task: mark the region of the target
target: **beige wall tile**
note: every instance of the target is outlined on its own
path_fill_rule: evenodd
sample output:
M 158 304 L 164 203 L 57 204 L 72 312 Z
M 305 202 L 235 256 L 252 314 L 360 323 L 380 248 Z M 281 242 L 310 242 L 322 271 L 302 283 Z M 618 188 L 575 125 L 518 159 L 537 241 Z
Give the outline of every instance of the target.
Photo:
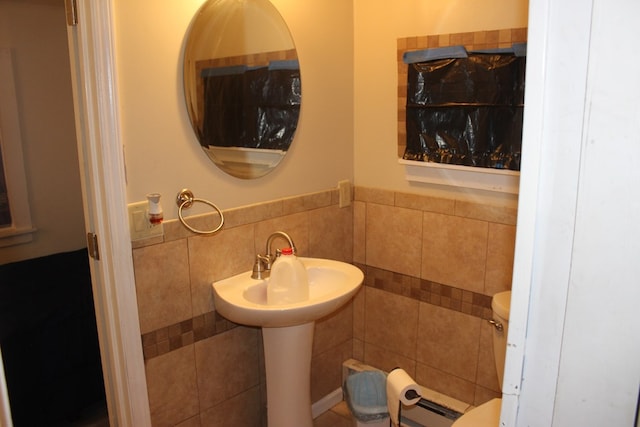
M 473 382 L 468 381 L 426 365 L 419 363 L 417 365 L 417 372 L 414 378 L 418 383 L 428 388 L 459 400 L 466 403 L 473 404 L 475 393 L 475 386 Z
M 424 212 L 424 230 L 422 268 L 422 278 L 428 280 L 480 293 L 484 292 L 484 282 L 487 247 L 488 224 L 486 222 L 446 215 Z
M 496 371 L 493 347 L 493 326 L 486 322 L 482 322 L 481 328 L 480 339 L 478 363 L 478 368 L 476 380 L 476 384 L 485 388 L 497 392 L 501 391 L 498 382 L 498 377 Z
M 173 426 L 198 414 L 199 409 L 198 398 L 198 392 L 194 359 L 194 351 L 193 346 L 188 346 L 147 361 L 145 365 L 150 409 L 153 426 Z
M 365 316 L 366 320 L 365 329 L 365 341 L 407 357 L 415 359 L 418 319 L 418 310 L 419 302 L 409 298 L 367 287 L 365 295 Z
M 365 345 L 364 341 L 363 341 L 359 339 L 353 339 L 353 344 L 352 357 L 357 360 L 364 361 L 365 361 Z
M 283 204 L 282 200 L 274 200 L 276 201 L 264 202 L 223 211 L 225 218 L 225 227 L 230 228 L 257 222 L 281 216 L 283 215 Z
M 355 296 L 352 303 L 353 311 L 353 337 L 360 340 L 364 340 L 365 323 L 365 289 L 364 284 Z
M 351 340 L 353 336 L 353 308 L 352 303 L 349 303 L 323 319 L 318 320 L 315 324 L 312 355 L 316 355 L 325 352 L 331 348 Z
M 366 218 L 366 264 L 384 269 L 417 277 L 420 275 L 420 269 L 422 245 L 422 215 L 421 211 L 369 203 L 367 207 Z
M 214 310 L 212 283 L 245 271 L 251 270 L 255 259 L 254 244 L 254 225 L 246 225 L 225 230 L 211 236 L 197 236 L 188 238 L 189 256 L 189 266 L 191 281 L 191 291 L 193 310 L 193 315 L 196 316 Z
M 182 209 L 182 216 L 187 225 L 196 230 L 199 230 L 204 232 L 216 229 L 220 226 L 221 219 L 219 215 L 212 207 L 199 203 L 197 208 L 205 210 L 205 213 L 195 214 L 187 209 Z M 180 227 L 172 229 L 174 231 L 168 236 L 171 238 L 181 238 L 195 235 L 199 235 L 191 231 L 180 221 L 178 220 Z M 226 217 L 222 221 L 226 223 Z
M 200 415 L 197 415 L 184 421 L 178 424 L 176 424 L 176 427 L 202 427 L 200 420 Z
M 230 331 L 195 343 L 195 364 L 198 375 L 199 400 L 201 411 L 216 405 L 236 395 L 259 385 L 259 364 L 258 329 L 245 327 L 237 327 Z
M 144 247 L 133 250 L 133 260 L 135 272 L 137 301 L 138 305 L 141 333 L 146 333 L 193 317 L 192 313 L 188 267 L 189 266 L 186 239 L 172 242 Z
M 395 194 L 393 191 L 375 188 L 371 188 L 356 186 L 354 190 L 354 196 L 355 200 L 371 203 L 381 204 L 386 205 L 393 206 L 395 201 Z
M 468 315 L 425 303 L 420 303 L 420 311 L 417 346 L 417 361 L 475 384 L 478 362 L 481 319 Z
M 212 236 L 195 236 L 178 223 L 170 225 L 164 244 L 143 243 L 133 252 L 137 289 L 148 316 L 141 316 L 149 332 L 213 310 L 210 283 L 251 268 L 256 253 L 264 253 L 267 236 L 278 229 L 292 235 L 301 256 L 324 257 L 359 263 L 373 274 L 367 274 L 367 284 L 347 306 L 316 324 L 312 365 L 312 401 L 318 400 L 341 385 L 341 363 L 351 357 L 387 371 L 399 366 L 424 385 L 469 403 L 478 404 L 498 394 L 492 349 L 490 327 L 477 317 L 418 301 L 413 293 L 415 280 L 424 279 L 454 287 L 451 292 L 473 292 L 491 295 L 510 286 L 515 230 L 515 209 L 354 186 L 355 200 L 350 208 L 338 208 L 336 189 L 234 209 L 227 212 L 224 230 Z M 155 417 L 159 419 L 166 413 L 175 425 L 187 427 L 215 425 L 264 425 L 266 396 L 261 335 L 259 329 L 240 327 L 146 361 L 149 382 L 154 391 Z M 191 392 L 191 402 L 173 404 L 175 375 L 191 379 L 191 385 L 178 385 L 179 400 Z M 286 246 L 279 239 L 274 247 Z
M 395 198 L 395 205 L 398 207 L 402 207 L 424 211 L 446 214 L 453 215 L 454 212 L 455 200 L 451 199 L 406 193 L 396 193 Z
M 215 406 L 202 411 L 201 416 L 201 425 L 204 427 L 214 427 L 219 426 L 238 427 L 242 426 L 253 427 L 259 427 L 263 425 L 261 419 L 262 415 L 265 411 L 261 404 L 259 387 L 254 387 L 246 391 L 241 393 Z
M 414 377 L 416 370 L 416 363 L 414 358 L 408 357 L 394 351 L 366 342 L 364 343 L 364 358 L 361 360 L 366 364 L 387 372 L 389 372 L 397 367 L 404 369 L 410 376 Z
M 351 358 L 352 350 L 352 342 L 348 340 L 321 353 L 313 356 L 311 364 L 311 402 L 316 402 L 338 388 L 342 386 L 342 362 Z
M 353 261 L 362 264 L 366 263 L 366 205 L 364 202 L 356 201 L 353 204 Z
M 167 220 L 163 221 L 164 242 L 167 242 L 185 238 L 194 234 L 188 230 L 177 218 L 173 220 Z
M 315 193 L 283 199 L 283 214 L 286 215 L 294 213 L 302 212 L 323 207 L 327 207 L 331 205 L 333 198 L 333 193 L 337 193 L 337 190 L 328 190 Z
M 309 234 L 308 213 L 301 213 L 293 214 L 260 222 L 255 225 L 255 242 L 254 242 L 256 253 L 264 254 L 266 249 L 266 243 L 269 236 L 276 231 L 283 231 L 289 235 L 292 239 L 297 248 L 299 256 L 309 256 Z M 278 238 L 273 241 L 273 252 L 278 248 L 282 248 L 288 246 L 285 240 Z
M 353 242 L 351 238 L 353 234 L 353 215 L 351 207 L 344 208 L 340 208 L 336 206 L 315 209 L 308 212 L 309 222 L 309 254 L 314 257 L 332 259 L 351 263 L 353 255 Z
M 474 400 L 470 403 L 474 405 L 474 406 L 478 406 L 494 398 L 499 398 L 502 396 L 501 392 L 497 392 L 480 386 L 476 386 L 475 391 Z
M 515 225 L 517 218 L 517 208 L 509 206 L 500 206 L 483 203 L 479 203 L 462 200 L 456 200 L 455 205 L 455 215 L 463 217 L 511 225 Z
M 515 243 L 516 226 L 510 225 L 506 225 L 494 223 L 490 223 L 489 228 L 487 252 L 487 258 L 485 282 L 485 288 L 484 293 L 491 296 L 499 292 L 511 289 Z

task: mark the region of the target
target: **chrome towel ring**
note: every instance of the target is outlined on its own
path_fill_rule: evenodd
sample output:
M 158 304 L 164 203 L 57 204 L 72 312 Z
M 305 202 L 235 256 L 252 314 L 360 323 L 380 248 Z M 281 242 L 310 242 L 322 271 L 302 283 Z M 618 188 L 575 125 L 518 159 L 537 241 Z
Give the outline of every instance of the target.
M 224 217 L 222 211 L 213 203 L 204 199 L 195 198 L 190 189 L 183 189 L 177 194 L 176 203 L 178 207 L 178 215 L 179 219 L 184 226 L 191 231 L 198 234 L 211 234 L 215 233 L 221 229 L 224 223 Z M 196 202 L 200 202 L 210 206 L 216 210 L 220 217 L 220 223 L 214 230 L 198 230 L 187 224 L 182 215 L 183 209 L 191 207 Z

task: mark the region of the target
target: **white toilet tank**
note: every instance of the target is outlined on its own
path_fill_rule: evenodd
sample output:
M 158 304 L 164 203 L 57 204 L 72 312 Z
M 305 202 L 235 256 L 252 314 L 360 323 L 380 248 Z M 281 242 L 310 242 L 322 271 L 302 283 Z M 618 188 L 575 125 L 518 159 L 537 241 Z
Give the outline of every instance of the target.
M 508 324 L 510 309 L 511 291 L 506 291 L 495 294 L 492 299 L 492 303 L 493 319 L 496 323 L 493 332 L 493 344 L 494 358 L 500 389 L 503 383 L 505 360 L 507 344 Z M 498 327 L 501 323 L 502 328 Z
M 494 295 L 492 299 L 493 323 L 494 323 L 493 336 L 493 341 L 494 359 L 498 377 L 500 388 L 502 388 L 507 342 L 508 324 L 510 309 L 511 291 L 505 291 Z M 496 427 L 499 425 L 501 405 L 501 398 L 495 398 L 469 411 L 456 420 L 451 427 Z

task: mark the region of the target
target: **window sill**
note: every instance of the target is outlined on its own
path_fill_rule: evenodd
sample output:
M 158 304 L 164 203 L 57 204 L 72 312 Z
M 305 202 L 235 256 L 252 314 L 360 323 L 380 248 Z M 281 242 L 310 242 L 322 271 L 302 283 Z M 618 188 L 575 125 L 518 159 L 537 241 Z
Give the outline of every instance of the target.
M 0 247 L 5 247 L 17 245 L 27 243 L 33 241 L 33 235 L 37 230 L 31 227 L 23 228 L 10 227 L 8 228 L 0 229 Z
M 406 160 L 402 159 L 398 159 L 399 163 L 405 166 L 405 175 L 407 180 L 413 182 L 430 183 L 448 186 L 468 188 L 512 194 L 518 194 L 520 173 L 521 172 L 501 169 L 481 168 Z

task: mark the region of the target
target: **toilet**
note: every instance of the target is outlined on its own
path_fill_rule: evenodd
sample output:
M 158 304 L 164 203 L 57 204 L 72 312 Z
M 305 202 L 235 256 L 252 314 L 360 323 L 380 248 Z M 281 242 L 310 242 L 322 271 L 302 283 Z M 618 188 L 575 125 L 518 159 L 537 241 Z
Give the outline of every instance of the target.
M 500 388 L 502 389 L 505 362 L 507 338 L 511 296 L 511 291 L 505 291 L 494 295 L 492 299 L 493 322 L 493 347 L 494 359 Z M 499 424 L 501 405 L 501 398 L 495 398 L 469 411 L 456 420 L 451 427 L 497 427 Z

